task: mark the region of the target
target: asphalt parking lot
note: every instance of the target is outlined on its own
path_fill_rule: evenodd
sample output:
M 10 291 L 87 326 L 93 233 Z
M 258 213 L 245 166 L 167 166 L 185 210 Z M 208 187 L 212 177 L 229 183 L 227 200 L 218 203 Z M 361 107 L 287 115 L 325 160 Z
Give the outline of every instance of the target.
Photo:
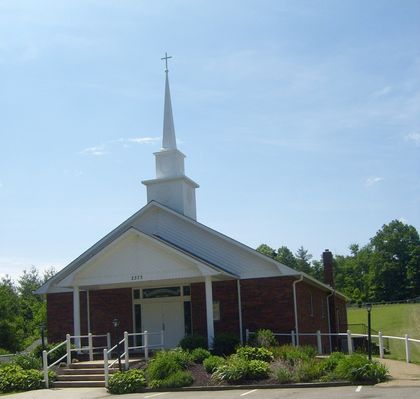
M 159 392 L 141 393 L 118 396 L 111 395 L 102 388 L 69 388 L 32 391 L 9 395 L 6 397 L 12 399 L 97 399 L 113 397 L 115 398 L 134 399 L 221 399 L 287 399 L 291 398 L 296 399 L 370 399 L 380 398 L 389 399 L 419 399 L 420 395 L 420 386 L 378 386 L 355 386 L 319 388 L 258 389 L 236 390 L 188 392 Z

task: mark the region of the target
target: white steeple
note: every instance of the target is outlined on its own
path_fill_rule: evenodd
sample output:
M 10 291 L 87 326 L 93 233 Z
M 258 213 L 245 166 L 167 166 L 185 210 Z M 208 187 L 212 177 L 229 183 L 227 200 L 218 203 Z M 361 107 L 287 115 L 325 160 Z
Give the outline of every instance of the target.
M 162 147 L 160 151 L 155 153 L 156 169 L 156 179 L 143 181 L 147 188 L 147 201 L 156 201 L 182 214 L 191 218 L 196 219 L 196 212 L 195 189 L 199 187 L 197 183 L 185 176 L 184 171 L 184 161 L 185 155 L 177 149 L 169 85 L 167 60 L 172 57 L 166 54 L 161 60 L 165 60 L 165 90 L 164 113 L 163 132 Z

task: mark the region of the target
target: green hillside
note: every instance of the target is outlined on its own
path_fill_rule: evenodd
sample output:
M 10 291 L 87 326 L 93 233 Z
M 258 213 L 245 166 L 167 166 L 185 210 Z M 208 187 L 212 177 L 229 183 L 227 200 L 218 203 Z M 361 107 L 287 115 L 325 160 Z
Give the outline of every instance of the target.
M 380 331 L 385 335 L 398 336 L 403 336 L 407 334 L 412 338 L 420 339 L 420 304 L 397 304 L 393 305 L 383 305 L 373 306 L 371 311 L 372 325 L 372 329 Z M 348 308 L 348 324 L 367 324 L 367 312 L 365 308 Z M 404 341 L 389 340 L 388 345 L 390 352 L 386 357 L 398 359 L 405 359 L 405 350 Z M 411 347 L 412 361 L 420 362 L 420 343 L 411 343 Z

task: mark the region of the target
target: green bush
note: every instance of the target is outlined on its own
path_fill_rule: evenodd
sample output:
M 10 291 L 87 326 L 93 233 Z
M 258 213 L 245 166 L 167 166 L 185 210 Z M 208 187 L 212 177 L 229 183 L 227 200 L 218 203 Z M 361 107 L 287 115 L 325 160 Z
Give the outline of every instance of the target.
M 7 393 L 5 392 L 24 391 L 39 389 L 44 387 L 43 376 L 43 372 L 36 370 L 26 370 L 22 369 L 19 365 L 13 364 L 9 364 L 0 368 L 0 392 Z M 51 376 L 53 380 L 53 375 L 51 375 Z
M 191 372 L 187 371 L 179 370 L 169 375 L 163 379 L 157 379 L 149 381 L 149 386 L 152 388 L 174 388 L 188 386 L 193 383 L 193 378 Z
M 315 381 L 320 379 L 323 374 L 322 366 L 321 368 L 319 363 L 313 359 L 308 360 L 303 360 L 297 363 L 294 369 L 293 378 L 295 382 L 310 382 Z
M 115 394 L 119 394 L 132 393 L 139 392 L 142 388 L 146 386 L 146 381 L 145 376 L 143 370 L 134 369 L 124 372 L 118 372 L 112 375 L 109 380 L 109 384 L 108 389 L 110 393 Z
M 270 366 L 268 362 L 260 360 L 250 360 L 248 364 L 247 379 L 258 380 L 264 379 L 268 377 L 270 373 Z
M 236 352 L 237 355 L 247 360 L 261 360 L 267 362 L 271 362 L 274 358 L 273 353 L 269 350 L 263 347 L 257 347 L 245 346 L 243 347 L 239 347 Z
M 207 339 L 206 337 L 199 335 L 187 335 L 180 341 L 179 345 L 182 349 L 191 351 L 195 349 L 200 348 L 206 349 L 208 348 Z
M 315 348 L 311 346 L 307 346 L 295 347 L 291 345 L 283 345 L 283 346 L 271 348 L 275 358 L 279 358 L 283 360 L 283 361 L 291 366 L 293 366 L 299 362 L 299 361 L 312 359 L 316 357 L 316 352 Z
M 212 377 L 219 381 L 236 382 L 246 379 L 248 372 L 249 362 L 243 358 L 239 357 L 235 355 L 230 356 L 226 362 L 217 368 Z
M 42 367 L 42 363 L 40 358 L 35 356 L 32 354 L 20 354 L 13 357 L 11 363 L 20 366 L 22 369 L 27 370 L 35 369 L 36 370 L 40 370 Z
M 261 329 L 257 331 L 252 340 L 254 345 L 258 347 L 262 347 L 267 348 L 278 345 L 277 341 L 272 331 L 268 329 Z
M 10 351 L 7 350 L 0 347 L 0 355 L 6 355 L 10 354 Z
M 322 366 L 323 370 L 328 373 L 329 372 L 333 372 L 336 368 L 339 362 L 344 358 L 345 358 L 345 354 L 341 352 L 332 352 L 329 357 L 323 361 Z
M 149 381 L 154 380 L 159 380 L 164 379 L 170 375 L 177 372 L 182 370 L 181 365 L 176 361 L 174 357 L 170 356 L 157 356 L 151 360 L 148 366 L 146 371 L 147 377 Z
M 386 367 L 376 361 L 369 361 L 364 355 L 356 354 L 345 357 L 339 361 L 334 373 L 337 378 L 348 380 L 353 382 L 370 381 L 379 382 L 385 380 L 388 372 Z
M 203 363 L 204 360 L 211 356 L 210 352 L 207 350 L 203 348 L 196 348 L 191 352 L 191 356 L 192 360 L 196 363 Z
M 238 346 L 240 342 L 238 337 L 236 335 L 229 333 L 222 333 L 215 336 L 213 342 L 213 354 L 218 355 L 223 355 L 227 356 L 235 352 L 236 347 Z
M 226 362 L 225 358 L 224 358 L 220 356 L 214 356 L 214 355 L 207 358 L 203 361 L 203 365 L 207 373 L 212 373 L 220 366 Z
M 276 375 L 277 381 L 281 384 L 289 383 L 292 382 L 293 378 L 293 375 L 287 368 L 281 367 L 276 370 Z

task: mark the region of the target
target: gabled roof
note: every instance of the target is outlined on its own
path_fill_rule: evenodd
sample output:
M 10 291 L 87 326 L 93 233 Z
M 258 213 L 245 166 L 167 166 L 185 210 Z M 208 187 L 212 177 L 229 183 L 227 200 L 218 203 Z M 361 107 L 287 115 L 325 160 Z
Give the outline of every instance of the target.
M 172 215 L 184 221 L 213 236 L 217 237 L 227 243 L 251 256 L 255 257 L 266 264 L 269 264 L 277 270 L 280 275 L 296 276 L 298 279 L 302 274 L 306 280 L 321 287 L 326 290 L 333 291 L 333 288 L 319 281 L 304 273 L 299 272 L 267 256 L 262 254 L 251 248 L 225 235 L 171 209 L 155 201 L 151 201 L 109 233 L 51 278 L 41 287 L 35 292 L 39 294 L 44 294 L 53 291 L 53 287 L 60 281 L 72 273 L 109 245 L 119 237 L 132 228 L 134 228 L 133 223 L 142 216 L 154 208 Z M 192 250 L 183 247 L 159 235 L 153 235 L 149 234 L 150 237 L 184 254 L 221 272 L 234 278 L 241 278 L 236 273 L 199 255 Z

